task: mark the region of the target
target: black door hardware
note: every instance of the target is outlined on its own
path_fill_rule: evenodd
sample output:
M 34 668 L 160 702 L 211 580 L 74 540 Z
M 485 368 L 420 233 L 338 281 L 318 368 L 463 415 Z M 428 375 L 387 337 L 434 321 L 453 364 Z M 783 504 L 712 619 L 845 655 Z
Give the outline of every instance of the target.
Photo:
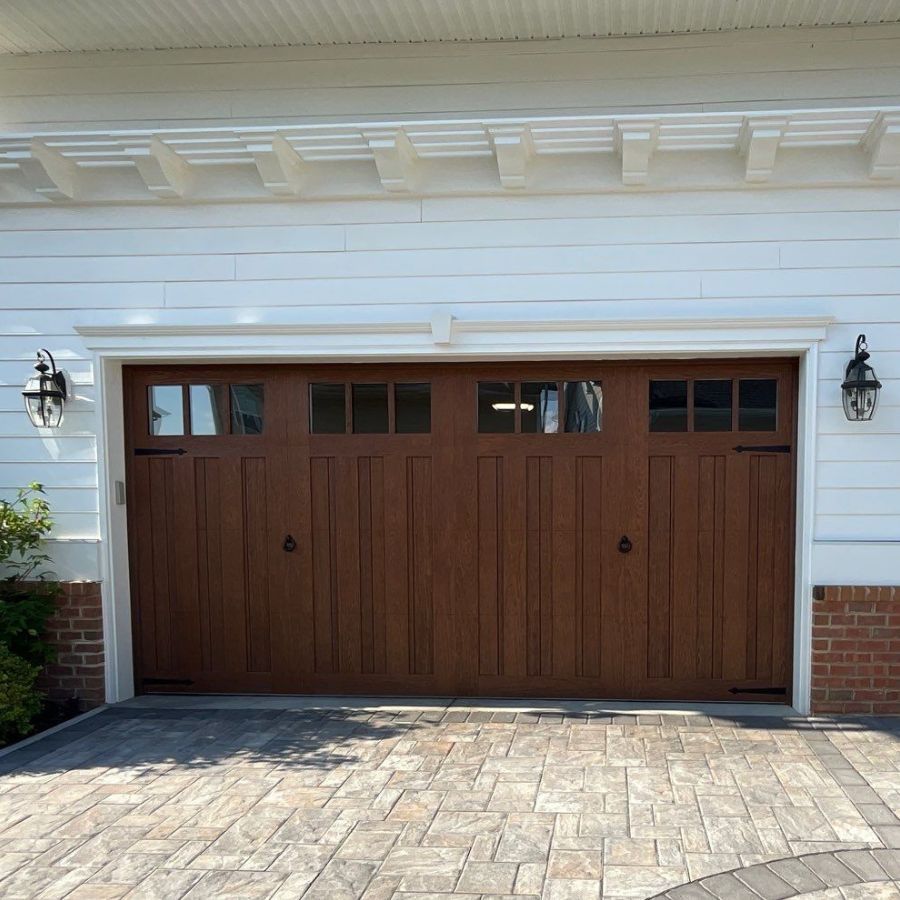
M 623 536 L 620 540 L 618 546 L 619 552 L 623 553 L 627 553 L 631 551 L 633 546 L 631 541 L 627 536 Z
M 750 452 L 785 453 L 791 453 L 791 445 L 738 445 L 733 448 L 737 453 Z
M 285 538 L 283 545 L 283 550 L 287 552 L 292 552 L 296 549 L 297 545 L 295 540 L 289 533 Z
M 171 685 L 188 686 L 194 683 L 191 679 L 169 678 L 160 678 L 149 677 L 141 679 L 144 685 Z
M 183 455 L 187 453 L 187 450 L 180 448 L 135 448 L 134 453 L 139 456 L 164 455 Z

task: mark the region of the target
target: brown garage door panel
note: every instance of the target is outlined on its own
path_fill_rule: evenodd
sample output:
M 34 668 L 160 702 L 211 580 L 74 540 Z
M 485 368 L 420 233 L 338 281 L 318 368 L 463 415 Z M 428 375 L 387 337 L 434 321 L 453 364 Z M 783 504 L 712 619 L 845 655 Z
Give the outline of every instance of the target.
M 251 691 L 782 701 L 790 696 L 795 441 L 795 364 L 789 360 L 709 362 L 353 366 L 266 366 L 129 367 L 126 371 L 130 547 L 138 690 Z M 312 385 L 327 404 L 311 416 Z

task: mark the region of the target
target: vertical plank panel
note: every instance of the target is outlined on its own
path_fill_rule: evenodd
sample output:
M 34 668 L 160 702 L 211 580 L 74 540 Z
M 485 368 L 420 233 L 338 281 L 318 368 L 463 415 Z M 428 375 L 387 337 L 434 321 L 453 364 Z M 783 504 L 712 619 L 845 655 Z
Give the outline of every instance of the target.
M 501 584 L 501 626 L 499 635 L 501 652 L 501 673 L 508 676 L 524 676 L 526 672 L 526 458 L 509 455 L 502 461 L 504 486 L 502 511 L 503 519 L 501 550 L 503 561 L 503 578 Z
M 503 575 L 503 561 L 500 550 L 502 519 L 501 511 L 503 487 L 500 459 L 493 457 L 482 457 L 477 460 L 477 487 L 476 494 L 478 530 L 477 553 L 477 583 L 479 638 L 479 673 L 483 675 L 499 675 L 500 587 Z
M 335 638 L 333 624 L 336 602 L 335 594 L 336 588 L 334 575 L 333 506 L 332 500 L 334 460 L 330 458 L 311 458 L 309 462 L 310 481 L 311 520 L 315 648 L 315 672 L 322 674 L 333 673 L 338 669 L 334 645 Z
M 141 676 L 147 676 L 159 669 L 155 650 L 157 642 L 153 577 L 153 552 L 151 502 L 150 459 L 134 458 L 132 465 L 132 486 L 130 550 L 133 569 L 132 588 L 136 610 L 133 627 L 137 629 L 135 645 L 138 649 Z
M 775 571 L 777 525 L 775 512 L 777 507 L 776 496 L 778 459 L 773 456 L 758 459 L 757 543 L 756 562 L 756 574 L 755 645 L 753 654 L 756 678 L 772 678 L 773 644 L 775 638 L 773 629 L 774 609 L 777 586 Z
M 173 461 L 171 493 L 175 512 L 170 525 L 173 532 L 174 544 L 173 621 L 175 670 L 186 673 L 198 672 L 202 667 L 202 651 L 199 576 L 198 569 L 201 563 L 198 553 L 198 512 L 196 507 L 195 460 L 189 458 Z M 201 561 L 205 568 L 205 558 Z
M 757 678 L 756 666 L 758 636 L 757 625 L 757 610 L 759 599 L 759 548 L 760 530 L 762 526 L 759 509 L 760 489 L 760 468 L 764 461 L 757 456 L 752 456 L 749 460 L 749 482 L 748 487 L 749 505 L 746 510 L 747 522 L 747 588 L 745 641 L 746 645 L 746 663 L 745 678 Z
M 434 659 L 433 634 L 434 629 L 432 588 L 433 580 L 433 545 L 432 468 L 431 459 L 426 457 L 412 457 L 408 460 L 409 554 L 410 611 L 412 645 L 410 654 L 415 674 L 432 674 Z
M 223 630 L 228 649 L 224 662 L 225 670 L 231 674 L 243 674 L 249 671 L 249 642 L 248 638 L 245 525 L 244 481 L 241 458 L 236 457 L 225 457 L 219 460 L 221 501 L 220 512 L 222 600 L 223 608 Z
M 603 457 L 579 457 L 576 461 L 576 476 L 579 512 L 580 532 L 578 536 L 580 555 L 581 584 L 580 588 L 581 658 L 580 674 L 586 677 L 599 678 L 601 673 L 602 622 L 601 609 L 603 587 L 602 544 L 605 511 L 603 493 Z
M 269 533 L 268 520 L 268 494 L 266 459 L 249 457 L 242 460 L 244 496 L 244 528 L 246 603 L 248 646 L 248 672 L 271 672 L 271 653 L 269 587 L 270 570 L 268 556 Z
M 155 627 L 155 661 L 158 670 L 171 672 L 174 663 L 172 625 L 170 604 L 171 600 L 170 558 L 171 538 L 169 527 L 170 517 L 168 482 L 172 463 L 171 459 L 152 458 L 148 461 L 149 475 L 150 527 L 150 539 L 152 546 L 152 604 Z
M 580 600 L 577 596 L 580 559 L 581 555 L 577 540 L 579 525 L 579 493 L 576 481 L 576 461 L 574 457 L 560 455 L 553 461 L 553 495 L 555 500 L 552 510 L 553 531 L 552 548 L 553 569 L 552 608 L 552 675 L 557 676 L 577 676 L 579 669 L 581 643 Z
M 409 550 L 408 530 L 410 526 L 408 516 L 409 510 L 408 495 L 409 485 L 407 456 L 400 454 L 387 457 L 384 462 L 384 496 L 392 499 L 385 504 L 383 517 L 385 536 L 385 588 L 384 613 L 387 624 L 384 639 L 386 672 L 397 675 L 406 675 L 412 672 L 410 649 L 412 644 L 410 615 Z
M 360 519 L 357 460 L 352 456 L 340 456 L 335 461 L 334 505 L 332 511 L 333 532 L 336 550 L 337 616 L 336 632 L 338 647 L 338 672 L 350 674 L 361 673 L 360 586 L 359 551 L 360 545 Z
M 726 600 L 721 611 L 722 635 L 722 677 L 740 680 L 747 678 L 747 647 L 749 591 L 748 548 L 750 540 L 748 510 L 753 499 L 750 490 L 750 460 L 745 456 L 732 456 L 726 460 L 725 490 L 728 500 L 725 511 L 724 574 L 724 596 Z
M 693 456 L 674 459 L 672 539 L 672 565 L 671 670 L 673 678 L 686 680 L 698 678 L 697 624 L 698 620 L 698 544 L 699 526 L 698 513 L 699 467 L 697 458 Z
M 648 461 L 648 592 L 647 673 L 649 677 L 671 677 L 671 660 L 672 572 L 673 568 L 672 549 L 672 533 L 673 499 L 672 495 L 673 461 L 671 457 L 650 457 Z

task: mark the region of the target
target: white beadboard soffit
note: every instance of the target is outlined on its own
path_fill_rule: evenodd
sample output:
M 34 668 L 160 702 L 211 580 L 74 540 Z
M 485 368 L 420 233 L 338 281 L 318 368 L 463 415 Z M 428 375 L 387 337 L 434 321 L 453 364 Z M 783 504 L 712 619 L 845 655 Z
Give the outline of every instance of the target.
M 900 0 L 588 0 L 353 0 L 239 0 L 227 3 L 216 0 L 76 0 L 6 0 L 0 7 L 0 53 L 22 53 L 194 48 L 492 41 L 602 37 L 891 23 L 900 22 Z
M 325 125 L 235 126 L 204 129 L 133 130 L 0 134 L 0 203 L 138 201 L 150 198 L 208 200 L 279 197 L 321 199 L 409 194 L 426 195 L 623 190 L 635 186 L 664 190 L 738 186 L 769 182 L 779 187 L 866 183 L 900 179 L 900 105 L 875 108 L 718 113 L 413 120 Z

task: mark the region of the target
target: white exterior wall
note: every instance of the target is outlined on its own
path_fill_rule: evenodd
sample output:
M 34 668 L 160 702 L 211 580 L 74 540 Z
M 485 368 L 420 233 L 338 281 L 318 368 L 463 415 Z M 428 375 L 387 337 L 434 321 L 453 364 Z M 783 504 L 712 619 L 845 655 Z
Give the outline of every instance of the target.
M 145 205 L 0 205 L 0 493 L 33 479 L 46 483 L 56 515 L 56 554 L 60 577 L 99 577 L 98 422 L 91 355 L 73 328 L 94 325 L 429 321 L 436 309 L 465 320 L 628 319 L 833 315 L 819 358 L 813 582 L 874 584 L 900 581 L 900 185 L 895 181 L 860 187 L 794 189 L 736 184 L 733 190 L 635 190 L 546 196 L 466 196 L 328 201 L 285 200 L 205 205 L 149 199 Z M 353 120 L 448 115 L 797 108 L 900 104 L 900 28 L 880 27 L 506 45 L 493 44 L 40 56 L 0 61 L 0 129 L 16 131 Z M 38 347 L 47 347 L 72 375 L 78 391 L 61 430 L 38 435 L 22 411 L 20 390 Z M 845 422 L 838 387 L 858 332 L 865 330 L 884 390 L 877 418 L 866 425 Z M 504 349 L 485 345 L 486 356 Z

